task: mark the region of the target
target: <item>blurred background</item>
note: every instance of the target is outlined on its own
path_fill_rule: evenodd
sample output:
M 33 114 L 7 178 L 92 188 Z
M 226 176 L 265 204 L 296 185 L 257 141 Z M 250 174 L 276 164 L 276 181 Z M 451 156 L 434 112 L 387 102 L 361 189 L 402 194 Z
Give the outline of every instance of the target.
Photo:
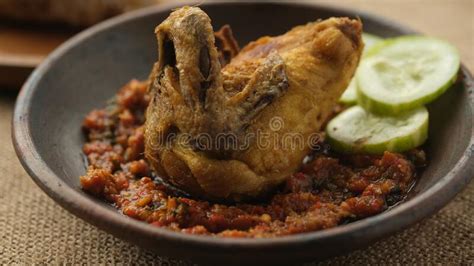
M 22 84 L 32 70 L 53 50 L 63 42 L 81 30 L 106 19 L 132 10 L 162 3 L 166 0 L 0 0 L 0 86 L 5 88 L 16 89 Z
M 70 37 L 82 30 L 108 18 L 137 9 L 162 4 L 166 2 L 180 2 L 180 0 L 0 0 L 0 88 L 17 90 L 35 67 L 55 48 Z M 474 61 L 472 50 L 474 46 L 474 0 L 338 0 L 308 0 L 305 2 L 316 2 L 326 5 L 332 5 L 369 11 L 405 24 L 421 32 L 448 40 L 454 43 L 461 52 L 463 61 L 470 62 Z M 424 11 L 429 11 L 429 15 L 422 15 Z M 474 66 L 467 64 L 472 71 Z

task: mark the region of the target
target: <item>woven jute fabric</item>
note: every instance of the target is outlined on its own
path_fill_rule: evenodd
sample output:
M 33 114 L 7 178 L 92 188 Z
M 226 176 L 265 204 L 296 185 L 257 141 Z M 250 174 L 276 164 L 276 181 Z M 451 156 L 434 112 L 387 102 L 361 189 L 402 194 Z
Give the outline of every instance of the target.
M 16 92 L 3 91 L 0 87 L 0 264 L 56 264 L 60 263 L 75 264 L 147 264 L 170 265 L 187 265 L 191 263 L 160 257 L 99 230 L 65 211 L 38 188 L 24 171 L 14 153 L 10 137 L 10 123 Z M 370 247 L 342 256 L 330 259 L 320 264 L 474 264 L 474 181 L 448 205 L 435 215 L 397 234 L 378 242 Z M 472 71 L 474 67 L 474 15 L 473 0 L 448 1 L 438 0 L 397 1 L 393 0 L 371 1 L 339 1 L 338 5 L 349 6 L 376 12 L 394 18 L 429 34 L 448 39 L 460 49 L 463 60 Z
M 0 215 L 0 264 L 15 263 L 23 264 L 44 263 L 86 263 L 99 264 L 134 263 L 172 265 L 188 265 L 189 263 L 163 258 L 114 237 L 92 226 L 70 214 L 55 203 L 35 185 L 22 168 L 15 155 L 10 140 L 10 121 L 15 93 L 1 93 L 0 98 Z M 470 264 L 474 263 L 474 181 L 448 205 L 435 215 L 398 234 L 362 250 L 323 262 L 329 264 L 359 264 L 374 263 L 378 264 L 415 263 Z

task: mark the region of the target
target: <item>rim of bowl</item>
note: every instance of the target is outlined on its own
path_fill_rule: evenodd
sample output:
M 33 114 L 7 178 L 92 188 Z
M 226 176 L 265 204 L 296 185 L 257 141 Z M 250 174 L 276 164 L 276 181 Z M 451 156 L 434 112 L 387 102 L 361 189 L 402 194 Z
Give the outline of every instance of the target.
M 167 229 L 152 226 L 144 222 L 132 219 L 121 214 L 117 211 L 98 204 L 77 188 L 70 187 L 50 169 L 36 149 L 30 133 L 30 128 L 28 123 L 30 106 L 39 81 L 42 77 L 60 57 L 77 44 L 118 24 L 175 8 L 180 6 L 196 4 L 196 1 L 181 1 L 177 3 L 167 3 L 154 7 L 133 11 L 100 23 L 79 33 L 64 43 L 46 58 L 34 71 L 23 86 L 17 98 L 12 121 L 12 137 L 15 150 L 22 165 L 38 186 L 59 204 L 70 212 L 92 224 L 109 232 L 116 229 L 146 237 L 152 237 L 162 240 L 199 247 L 243 249 L 268 248 L 295 246 L 299 244 L 324 241 L 337 238 L 342 239 L 350 234 L 363 234 L 368 231 L 379 231 L 369 239 L 377 239 L 403 229 L 437 211 L 447 204 L 451 199 L 467 185 L 474 174 L 474 131 L 471 127 L 471 138 L 469 144 L 461 158 L 446 175 L 439 180 L 431 187 L 396 207 L 388 211 L 344 225 L 319 231 L 272 238 L 253 239 L 227 238 L 208 236 L 200 236 L 176 232 Z M 291 2 L 269 1 L 262 0 L 256 1 L 215 1 L 203 4 L 205 6 L 233 4 L 272 4 L 311 7 L 332 12 L 356 13 L 364 17 L 387 24 L 389 23 L 407 32 L 415 32 L 406 27 L 375 15 L 359 10 L 328 6 L 304 1 Z M 466 74 L 467 85 L 471 95 L 474 88 L 472 75 L 463 64 L 460 69 Z M 469 102 L 471 110 L 471 122 L 474 126 L 474 118 L 473 111 L 474 103 L 472 95 Z M 424 207 L 413 211 L 418 206 Z M 394 218 L 407 217 L 404 219 L 394 219 Z M 377 224 L 377 228 L 372 227 Z

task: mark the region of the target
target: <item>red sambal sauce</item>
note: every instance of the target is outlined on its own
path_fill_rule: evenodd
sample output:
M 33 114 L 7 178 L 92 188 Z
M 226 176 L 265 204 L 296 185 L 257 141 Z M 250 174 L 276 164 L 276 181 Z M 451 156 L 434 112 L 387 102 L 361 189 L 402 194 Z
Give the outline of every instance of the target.
M 290 176 L 280 190 L 263 203 L 231 204 L 219 204 L 180 195 L 154 178 L 148 164 L 143 155 L 144 149 L 143 127 L 146 107 L 149 101 L 146 91 L 147 83 L 133 80 L 120 90 L 108 108 L 91 111 L 84 120 L 83 128 L 88 138 L 83 148 L 89 163 L 87 174 L 80 177 L 81 184 L 84 190 L 96 196 L 101 197 L 112 203 L 125 215 L 161 227 L 192 234 L 217 235 L 227 237 L 271 237 L 320 230 L 377 214 L 401 201 L 415 181 L 417 169 L 425 164 L 425 153 L 420 150 L 413 150 L 404 155 L 386 152 L 381 156 L 351 155 L 339 155 L 328 152 L 314 153 L 311 160 L 303 165 L 301 171 Z

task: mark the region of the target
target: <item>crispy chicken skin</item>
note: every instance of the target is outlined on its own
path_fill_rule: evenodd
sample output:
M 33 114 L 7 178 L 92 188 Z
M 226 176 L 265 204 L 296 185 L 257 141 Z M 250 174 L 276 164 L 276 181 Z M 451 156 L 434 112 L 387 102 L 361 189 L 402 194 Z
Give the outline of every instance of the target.
M 299 168 L 302 161 L 311 149 L 310 145 L 288 145 L 289 136 L 299 135 L 305 142 L 318 132 L 353 75 L 359 60 L 363 46 L 361 38 L 362 25 L 360 21 L 343 18 L 333 18 L 296 27 L 283 35 L 275 37 L 263 37 L 247 45 L 226 65 L 215 45 L 215 38 L 209 17 L 197 7 L 183 7 L 173 12 L 155 31 L 158 40 L 159 58 L 150 75 L 149 92 L 152 99 L 147 111 L 145 129 L 145 155 L 158 175 L 178 187 L 196 196 L 237 201 L 261 196 L 273 189 Z M 232 37 L 227 37 L 227 57 L 234 55 L 236 50 L 232 43 Z

